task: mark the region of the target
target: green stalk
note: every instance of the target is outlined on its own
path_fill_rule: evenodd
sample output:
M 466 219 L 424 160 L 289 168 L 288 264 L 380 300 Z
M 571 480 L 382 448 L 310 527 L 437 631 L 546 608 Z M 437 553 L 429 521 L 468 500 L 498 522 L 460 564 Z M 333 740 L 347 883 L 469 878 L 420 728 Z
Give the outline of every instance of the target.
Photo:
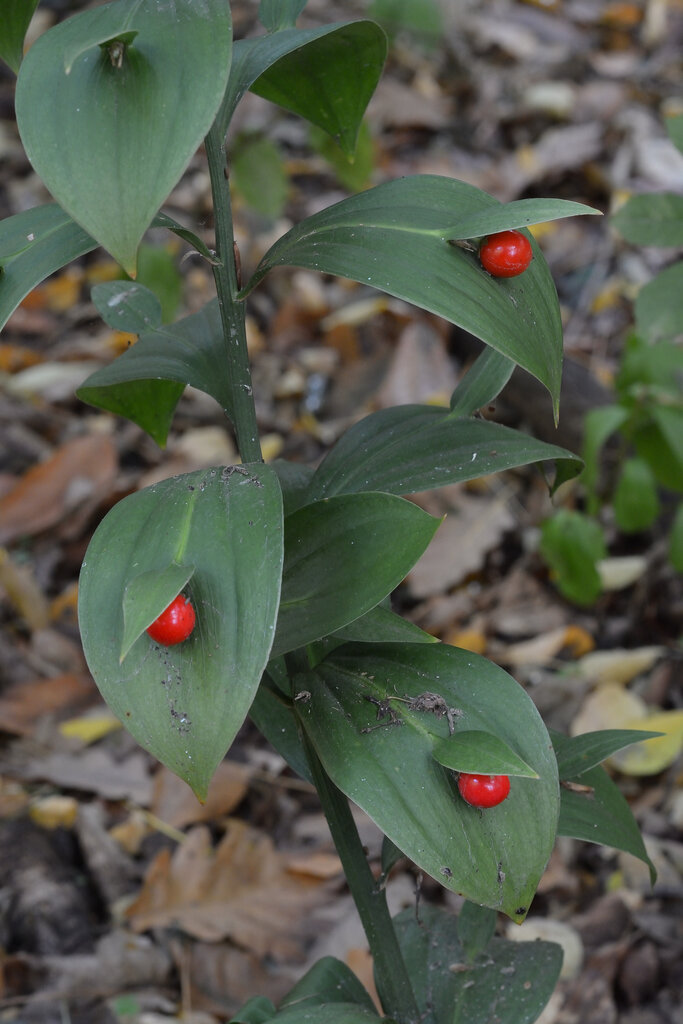
M 334 784 L 325 771 L 310 743 L 304 741 L 313 779 L 352 895 L 367 937 L 374 964 L 377 987 L 384 1011 L 399 1024 L 417 1024 L 420 1015 L 389 912 L 384 889 L 380 888 L 370 869 L 347 798 Z
M 223 134 L 215 121 L 205 140 L 214 211 L 217 262 L 213 269 L 224 336 L 227 362 L 226 371 L 232 398 L 230 416 L 235 430 L 238 449 L 243 462 L 262 462 L 262 456 L 257 424 L 246 338 L 244 302 L 237 300 L 239 286 L 234 251 L 234 239 L 229 186 Z

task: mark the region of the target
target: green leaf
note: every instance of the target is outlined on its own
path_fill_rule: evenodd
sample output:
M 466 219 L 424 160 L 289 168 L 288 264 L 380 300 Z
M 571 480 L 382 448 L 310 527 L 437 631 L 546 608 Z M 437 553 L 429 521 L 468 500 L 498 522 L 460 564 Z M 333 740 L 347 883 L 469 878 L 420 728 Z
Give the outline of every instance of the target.
M 433 756 L 443 766 L 459 772 L 515 776 L 529 778 L 538 778 L 537 773 L 506 743 L 497 736 L 482 730 L 458 730 L 455 735 L 436 741 L 433 748 Z
M 331 956 L 326 956 L 315 963 L 285 996 L 280 1005 L 280 1009 L 298 1006 L 304 1019 L 308 1019 L 307 1014 L 311 1007 L 325 1003 L 344 1003 L 355 1004 L 374 1013 L 374 1005 L 370 996 L 357 977 L 346 964 Z
M 631 809 L 619 789 L 602 767 L 595 767 L 567 781 L 572 782 L 585 789 L 578 790 L 561 787 L 560 814 L 558 826 L 558 834 L 619 849 L 629 853 L 641 860 L 649 867 L 652 883 L 656 876 L 656 871 L 648 855 L 641 835 Z
M 574 737 L 568 737 L 551 730 L 550 734 L 557 757 L 559 777 L 563 780 L 574 778 L 595 767 L 614 753 L 632 744 L 661 735 L 660 733 L 629 729 L 607 729 L 582 734 Z
M 582 455 L 584 462 L 584 469 L 580 480 L 588 493 L 588 511 L 594 515 L 598 509 L 596 489 L 601 476 L 601 467 L 600 454 L 603 446 L 609 437 L 625 423 L 628 418 L 628 411 L 623 405 L 611 404 L 589 410 L 584 419 L 584 434 Z
M 194 572 L 194 567 L 172 562 L 162 570 L 151 570 L 137 575 L 126 585 L 123 595 L 123 633 L 120 660 L 122 662 L 134 644 L 144 632 L 172 602 L 188 583 Z
M 4 326 L 9 317 L 26 295 L 45 278 L 71 261 L 97 247 L 97 243 L 56 204 L 46 204 L 17 214 L 0 221 L 0 330 Z
M 378 21 L 393 36 L 400 31 L 431 41 L 441 36 L 443 32 L 443 18 L 437 0 L 373 0 L 368 11 L 371 17 Z
M 654 405 L 651 411 L 652 421 L 634 434 L 633 439 L 638 455 L 648 462 L 658 481 L 665 487 L 683 494 L 683 406 L 671 407 L 663 405 Z
M 224 339 L 217 300 L 212 300 L 199 311 L 173 324 L 143 334 L 136 343 L 110 364 L 90 375 L 77 391 L 77 396 L 83 401 L 131 419 L 149 433 L 160 446 L 164 446 L 175 408 L 185 386 L 191 385 L 215 398 L 230 418 L 232 414 L 232 399 L 224 371 Z
M 671 339 L 683 333 L 683 259 L 664 270 L 639 290 L 634 306 L 636 331 L 650 343 L 665 339 Z
M 343 495 L 309 504 L 285 519 L 285 561 L 280 608 L 272 656 L 295 649 L 334 632 L 368 612 L 399 584 L 427 547 L 440 522 L 412 503 L 388 494 L 368 493 L 361 495 Z
M 660 507 L 656 480 L 648 462 L 640 458 L 630 458 L 623 462 L 613 497 L 613 504 L 616 522 L 624 532 L 637 532 L 648 528 L 658 518 Z
M 676 512 L 671 530 L 669 541 L 669 557 L 672 564 L 677 571 L 683 573 L 683 503 L 679 503 Z
M 334 139 L 323 130 L 311 124 L 309 135 L 309 143 L 312 149 L 319 154 L 327 161 L 340 184 L 349 192 L 358 192 L 370 185 L 375 165 L 375 144 L 368 124 L 365 119 L 360 125 L 353 156 L 346 155 Z
M 527 271 L 515 278 L 493 279 L 481 268 L 477 255 L 447 241 L 458 233 L 454 217 L 469 225 L 480 223 L 474 215 L 492 215 L 506 222 L 506 209 L 492 197 L 467 183 L 431 175 L 419 175 L 388 182 L 349 198 L 303 220 L 280 239 L 267 251 L 242 294 L 247 294 L 274 266 L 293 265 L 346 277 L 385 291 L 438 315 L 469 331 L 537 377 L 549 390 L 557 406 L 561 376 L 562 332 L 556 293 L 550 272 L 534 240 L 530 238 L 535 257 Z
M 86 660 L 102 695 L 138 742 L 182 778 L 204 799 L 212 774 L 232 742 L 249 709 L 269 655 L 277 614 L 283 553 L 280 491 L 274 472 L 260 465 L 216 468 L 172 478 L 124 498 L 108 514 L 94 533 L 82 566 L 79 589 L 79 620 Z M 197 623 L 189 640 L 170 648 L 160 647 L 143 632 L 120 664 L 124 635 L 125 589 L 142 574 L 164 573 L 173 562 L 195 568 L 185 592 L 195 608 Z
M 159 299 L 162 310 L 162 322 L 170 323 L 175 320 L 182 296 L 182 280 L 177 266 L 173 247 L 144 244 L 139 246 L 136 280 L 151 290 Z
M 515 367 L 514 362 L 494 349 L 486 347 L 480 354 L 467 372 L 459 382 L 451 397 L 450 404 L 451 413 L 455 416 L 462 417 L 470 416 L 485 406 L 499 395 L 509 380 Z
M 496 911 L 489 908 L 478 906 L 470 901 L 466 900 L 458 916 L 457 923 L 457 935 L 468 963 L 472 963 L 487 947 L 494 934 L 497 920 Z
M 325 130 L 337 124 L 340 116 L 346 118 L 345 133 L 347 138 L 356 133 L 366 106 L 379 78 L 386 53 L 386 41 L 380 28 L 372 22 L 361 21 L 348 23 L 337 23 L 310 30 L 283 29 L 261 37 L 239 41 L 234 45 L 231 73 L 217 120 L 222 131 L 226 131 L 238 102 L 247 90 L 260 91 L 261 81 L 280 98 L 275 101 L 284 105 L 290 90 L 295 94 L 291 97 L 298 107 L 295 111 L 314 123 L 321 119 Z M 311 85 L 305 78 L 308 68 L 315 73 L 324 75 L 326 88 L 336 81 L 340 89 L 339 95 L 312 95 Z M 329 61 L 329 68 L 321 69 L 321 58 L 325 54 Z M 370 67 L 359 68 L 359 62 L 365 55 Z
M 513 1024 L 530 1024 L 537 1019 L 553 992 L 562 964 L 562 951 L 560 945 L 539 940 L 534 942 L 514 942 L 494 936 L 483 953 L 470 963 L 458 935 L 459 922 L 449 911 L 427 905 L 420 907 L 419 917 L 411 907 L 394 919 L 400 945 L 417 996 L 421 1024 Z
M 580 460 L 567 450 L 541 442 L 525 434 L 482 419 L 464 419 L 435 406 L 406 405 L 380 410 L 364 418 L 347 430 L 321 462 L 311 480 L 309 491 L 309 500 L 340 493 L 379 490 L 397 494 L 407 494 L 472 479 L 518 466 L 550 459 L 565 460 L 574 472 L 578 472 Z
M 560 509 L 543 523 L 539 550 L 551 570 L 551 577 L 563 596 L 580 605 L 589 604 L 596 600 L 602 590 L 602 586 L 596 563 L 607 556 L 607 551 L 601 527 L 598 522 L 573 509 Z
M 336 785 L 374 820 L 386 836 L 425 872 L 474 902 L 501 910 L 516 920 L 523 920 L 552 848 L 559 805 L 556 759 L 542 721 L 530 698 L 508 674 L 482 657 L 441 644 L 348 645 L 334 651 L 312 671 L 296 677 L 297 689 L 311 694 L 307 700 L 294 702 L 296 712 L 325 769 Z M 449 737 L 449 717 L 455 731 L 484 730 L 496 734 L 538 774 L 538 779 L 512 778 L 510 796 L 498 806 L 481 812 L 460 799 L 454 774 L 433 757 L 433 744 Z
M 134 277 L 138 244 L 162 202 L 176 184 L 213 121 L 228 81 L 231 47 L 230 8 L 223 0 L 177 0 L 170 5 L 154 0 L 123 0 L 79 13 L 49 30 L 36 41 L 23 61 L 17 82 L 16 109 L 18 126 L 29 159 L 59 204 Z M 119 62 L 107 44 L 126 38 Z
M 276 1013 L 276 1008 L 270 999 L 262 996 L 255 996 L 248 1000 L 235 1016 L 231 1018 L 229 1024 L 265 1024 L 273 1018 Z
M 388 609 L 379 605 L 349 624 L 334 632 L 333 636 L 345 641 L 393 643 L 438 643 L 437 638 L 423 631 L 419 627 Z
M 272 1018 L 273 1024 L 318 1024 L 376 1024 L 380 1019 L 374 1009 L 372 1011 L 352 1003 L 333 1002 L 311 1006 L 303 1016 L 300 1008 L 293 1006 L 284 1007 Z M 387 1024 L 393 1024 L 387 1017 Z
M 287 200 L 289 189 L 289 180 L 280 151 L 273 141 L 261 135 L 243 134 L 237 136 L 233 144 L 232 155 L 232 181 L 248 205 L 264 216 L 273 219 L 281 215 Z
M 260 0 L 258 17 L 262 24 L 269 32 L 273 32 L 288 28 L 294 28 L 296 20 L 306 5 L 307 0 Z
M 146 287 L 136 282 L 120 280 L 96 285 L 91 292 L 91 298 L 101 316 L 107 325 L 113 329 L 136 334 L 140 334 L 159 327 L 162 322 L 162 314 L 161 305 L 156 295 Z
M 301 742 L 298 719 L 292 707 L 292 703 L 272 681 L 274 673 L 273 668 L 277 660 L 270 661 L 263 683 L 259 687 L 250 709 L 249 715 L 258 729 L 275 750 L 280 754 L 295 773 L 312 785 L 313 781 L 305 751 Z M 299 699 L 305 700 L 307 694 L 303 693 Z
M 671 140 L 680 152 L 683 153 L 683 115 L 680 114 L 675 116 L 666 116 L 664 122 Z
M 535 224 L 580 215 L 601 215 L 601 211 L 585 205 L 560 199 L 523 199 L 493 206 L 464 215 L 453 227 L 446 229 L 446 237 L 450 240 L 463 240 L 480 237 L 505 230 L 525 228 Z
M 338 26 L 335 32 L 320 35 L 315 41 L 291 51 L 262 73 L 251 86 L 251 91 L 302 117 L 321 128 L 334 138 L 347 155 L 353 154 L 359 129 L 366 107 L 377 85 L 386 58 L 387 46 L 385 34 L 377 23 L 362 20 Z
M 23 57 L 23 47 L 25 35 L 39 0 L 3 0 L 2 18 L 0 22 L 0 58 L 17 74 Z
M 672 193 L 664 193 L 636 195 L 629 199 L 611 218 L 611 223 L 628 242 L 637 245 L 648 245 L 666 247 L 683 245 L 683 196 Z
M 314 471 L 313 467 L 302 463 L 296 463 L 282 459 L 276 459 L 271 464 L 278 477 L 283 494 L 283 500 L 284 512 L 286 516 L 290 514 L 308 502 L 307 495 L 309 483 Z

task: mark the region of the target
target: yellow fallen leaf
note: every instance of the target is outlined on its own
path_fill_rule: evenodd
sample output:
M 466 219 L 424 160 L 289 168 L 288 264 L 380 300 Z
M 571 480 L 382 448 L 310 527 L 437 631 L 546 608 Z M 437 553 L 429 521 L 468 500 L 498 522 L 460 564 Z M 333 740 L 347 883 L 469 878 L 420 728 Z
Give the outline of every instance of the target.
M 664 733 L 661 737 L 653 738 L 634 744 L 615 753 L 610 759 L 611 763 L 623 773 L 631 775 L 648 775 L 657 774 L 674 762 L 683 748 L 683 710 L 667 710 L 656 712 L 636 721 L 626 722 L 623 728 L 635 728 Z
M 29 810 L 29 815 L 32 821 L 40 827 L 50 830 L 58 828 L 73 828 L 78 815 L 78 802 L 72 797 L 61 795 L 51 795 L 34 801 Z
M 95 715 L 83 716 L 67 720 L 60 724 L 59 730 L 65 737 L 78 739 L 86 744 L 90 744 L 122 727 L 120 721 L 108 712 Z
M 573 667 L 572 671 L 591 683 L 601 683 L 606 682 L 626 684 L 635 677 L 651 668 L 667 650 L 662 646 L 646 646 L 632 649 L 616 649 L 605 651 L 595 651 L 584 656 Z
M 648 716 L 648 707 L 642 699 L 616 683 L 607 683 L 600 686 L 587 697 L 578 713 L 570 724 L 569 733 L 574 736 L 599 729 L 646 728 L 642 721 Z
M 486 636 L 480 629 L 466 629 L 451 631 L 445 639 L 445 642 L 456 647 L 479 654 L 483 654 L 486 650 L 487 640 Z
M 595 640 L 589 632 L 581 626 L 575 625 L 568 625 L 565 631 L 564 644 L 575 658 L 580 658 L 595 648 Z

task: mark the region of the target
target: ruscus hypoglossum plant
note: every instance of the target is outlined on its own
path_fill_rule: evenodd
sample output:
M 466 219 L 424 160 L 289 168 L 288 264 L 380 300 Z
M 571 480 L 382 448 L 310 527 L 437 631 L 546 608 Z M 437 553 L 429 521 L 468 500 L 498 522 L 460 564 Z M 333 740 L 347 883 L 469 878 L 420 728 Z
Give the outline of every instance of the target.
M 173 477 L 125 497 L 105 516 L 92 537 L 80 574 L 79 621 L 87 663 L 105 699 L 138 742 L 204 797 L 210 780 L 247 715 L 293 769 L 316 786 L 369 942 L 385 1019 L 403 1024 L 490 1021 L 494 1006 L 512 1024 L 536 1020 L 557 980 L 562 953 L 553 943 L 514 944 L 493 935 L 497 911 L 523 921 L 558 833 L 625 848 L 650 864 L 629 807 L 599 763 L 616 749 L 650 734 L 612 731 L 573 738 L 549 734 L 530 698 L 511 676 L 482 657 L 442 644 L 392 612 L 388 598 L 426 548 L 440 523 L 403 496 L 514 467 L 555 461 L 555 484 L 577 473 L 580 462 L 573 453 L 476 416 L 520 366 L 544 383 L 557 416 L 563 346 L 558 301 L 549 270 L 528 226 L 593 210 L 573 202 L 539 198 L 502 204 L 474 186 L 444 177 L 420 175 L 388 181 L 305 218 L 275 242 L 244 283 L 236 272 L 226 136 L 233 114 L 248 89 L 310 121 L 350 153 L 387 54 L 384 31 L 368 19 L 297 29 L 306 0 L 261 0 L 259 34 L 233 42 L 228 0 L 120 0 L 80 12 L 42 34 L 22 59 L 22 39 L 34 4 L 10 0 L 0 26 L 0 53 L 17 72 L 16 116 L 26 154 L 56 201 L 14 215 L 0 224 L 0 325 L 37 282 L 100 245 L 119 262 L 127 278 L 95 286 L 91 297 L 107 324 L 140 335 L 135 346 L 84 381 L 79 398 L 134 421 L 163 447 L 181 391 L 190 384 L 217 399 L 233 429 L 242 463 Z M 371 413 L 345 432 L 316 468 L 262 460 L 245 334 L 247 298 L 272 268 L 289 265 L 346 277 L 403 299 L 480 337 L 488 346 L 454 390 L 449 408 L 411 405 Z M 328 957 L 307 973 L 277 1008 L 262 996 L 248 1001 L 235 1022 L 370 1024 L 380 1018 L 369 996 L 344 963 Z M 150 226 L 176 233 L 211 265 L 217 296 L 198 312 L 163 327 L 157 297 L 135 280 L 138 248 Z M 365 810 L 385 835 L 383 872 L 402 854 L 466 901 L 459 917 L 433 906 L 390 919 L 383 888 L 368 864 L 348 802 Z M 215 231 L 213 247 L 159 209 L 203 142 L 211 183 Z M 525 270 L 511 278 L 491 276 L 478 261 L 480 239 L 510 230 L 521 233 L 534 256 Z M 147 631 L 180 594 L 195 612 L 194 628 L 177 643 L 156 642 Z M 509 793 L 494 807 L 471 806 L 458 792 L 459 773 L 509 778 Z

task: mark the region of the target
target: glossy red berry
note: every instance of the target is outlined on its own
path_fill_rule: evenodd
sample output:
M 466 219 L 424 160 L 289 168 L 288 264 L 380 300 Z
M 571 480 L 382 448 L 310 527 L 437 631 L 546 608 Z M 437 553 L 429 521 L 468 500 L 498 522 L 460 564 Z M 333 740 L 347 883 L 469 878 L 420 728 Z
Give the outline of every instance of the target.
M 146 630 L 152 639 L 163 646 L 172 646 L 180 643 L 188 639 L 194 629 L 196 618 L 193 606 L 183 594 L 179 594 L 152 624 Z
M 470 774 L 460 772 L 458 783 L 458 788 L 461 795 L 466 802 L 474 807 L 489 808 L 497 805 L 505 800 L 509 794 L 510 788 L 510 781 L 507 775 Z
M 484 239 L 479 252 L 481 264 L 493 277 L 514 277 L 524 272 L 530 264 L 533 256 L 531 244 L 526 236 L 519 231 L 507 230 L 490 235 Z

